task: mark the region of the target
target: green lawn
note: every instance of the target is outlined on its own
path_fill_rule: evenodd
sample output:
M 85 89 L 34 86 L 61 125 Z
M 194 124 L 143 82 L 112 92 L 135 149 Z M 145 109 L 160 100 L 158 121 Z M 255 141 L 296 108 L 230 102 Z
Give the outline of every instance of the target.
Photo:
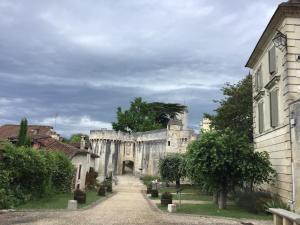
M 184 200 L 193 200 L 208 201 L 212 201 L 212 196 L 202 193 L 201 192 L 199 187 L 190 185 L 181 185 L 181 188 L 183 188 L 183 190 L 181 194 L 181 199 Z M 174 200 L 178 200 L 178 196 L 176 193 L 176 187 L 170 187 L 166 188 L 161 188 L 159 189 L 159 193 L 161 194 L 165 192 L 169 192 L 173 194 L 173 198 Z
M 238 206 L 232 205 L 228 205 L 227 209 L 221 210 L 218 209 L 217 205 L 211 203 L 209 204 L 183 204 L 179 209 L 177 206 L 177 210 L 176 213 L 195 214 L 199 215 L 214 216 L 226 217 L 235 218 L 242 219 L 240 218 L 249 219 L 268 220 L 272 220 L 272 216 L 267 214 L 257 214 L 251 213 L 237 207 Z M 158 203 L 157 206 L 162 210 L 166 212 L 167 208 L 162 206 Z
M 73 198 L 73 194 L 71 193 L 66 193 L 64 194 L 58 194 L 43 198 L 39 199 L 32 200 L 24 204 L 17 207 L 19 209 L 65 209 L 67 208 L 68 200 L 74 199 Z M 100 196 L 97 195 L 97 192 L 93 191 L 87 191 L 86 194 L 87 194 L 86 203 L 84 204 L 78 204 L 78 208 L 81 208 L 86 206 L 100 199 Z

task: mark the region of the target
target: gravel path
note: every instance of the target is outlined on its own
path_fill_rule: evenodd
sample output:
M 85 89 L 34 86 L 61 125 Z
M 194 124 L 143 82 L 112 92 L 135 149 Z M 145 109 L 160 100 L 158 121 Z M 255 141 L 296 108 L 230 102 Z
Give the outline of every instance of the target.
M 181 224 L 192 225 L 196 224 L 205 225 L 230 225 L 241 224 L 241 221 L 218 218 L 210 218 L 162 213 L 158 210 L 146 200 L 141 192 L 143 186 L 139 180 L 131 176 L 119 176 L 119 183 L 114 189 L 118 192 L 110 198 L 91 208 L 86 210 L 76 211 L 50 212 L 16 212 L 4 214 L 0 214 L 0 225 L 17 224 L 50 225 L 65 225 L 69 224 L 76 225 L 128 225 L 136 225 L 140 224 L 147 225 L 157 225 L 162 224 L 166 225 Z M 243 221 L 244 222 L 250 222 L 254 225 L 271 225 L 271 222 Z

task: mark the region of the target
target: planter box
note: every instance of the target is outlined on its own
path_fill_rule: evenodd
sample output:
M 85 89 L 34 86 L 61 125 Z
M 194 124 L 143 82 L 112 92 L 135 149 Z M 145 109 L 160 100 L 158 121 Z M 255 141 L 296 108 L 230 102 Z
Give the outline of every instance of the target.
M 151 194 L 152 188 L 147 188 L 147 194 Z
M 161 199 L 161 205 L 164 206 L 168 206 L 168 204 L 172 204 L 172 199 Z
M 76 194 L 78 195 L 74 195 L 74 200 L 78 200 L 76 201 L 80 204 L 82 204 L 86 203 L 86 194 L 85 193 L 81 195 Z
M 158 197 L 158 190 L 152 190 L 151 193 L 151 197 L 156 198 Z

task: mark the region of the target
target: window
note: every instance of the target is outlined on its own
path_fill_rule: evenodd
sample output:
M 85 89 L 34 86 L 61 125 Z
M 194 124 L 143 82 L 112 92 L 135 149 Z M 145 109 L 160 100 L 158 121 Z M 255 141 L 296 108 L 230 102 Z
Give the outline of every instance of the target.
M 78 181 L 80 179 L 81 175 L 81 169 L 82 165 L 79 165 L 78 174 Z
M 269 73 L 272 75 L 276 73 L 277 69 L 276 54 L 276 49 L 274 45 L 269 51 Z
M 256 73 L 255 76 L 255 81 L 256 91 L 260 91 L 261 90 L 263 86 L 263 82 L 262 71 L 261 66 Z
M 168 141 L 168 146 L 170 146 L 170 141 Z
M 263 102 L 259 102 L 261 103 L 258 103 L 258 123 L 259 133 L 262 133 L 264 130 L 264 111 Z
M 271 91 L 270 94 L 270 105 L 271 127 L 277 127 L 278 125 L 278 89 Z

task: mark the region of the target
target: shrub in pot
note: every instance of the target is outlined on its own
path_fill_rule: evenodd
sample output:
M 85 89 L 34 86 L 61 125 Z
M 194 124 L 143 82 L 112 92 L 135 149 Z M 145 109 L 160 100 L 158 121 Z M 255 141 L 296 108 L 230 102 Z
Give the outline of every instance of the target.
M 151 194 L 152 188 L 152 184 L 151 183 L 147 185 L 147 194 Z
M 80 204 L 82 204 L 86 203 L 86 193 L 83 191 L 79 189 L 76 189 L 74 192 L 74 200 L 78 200 L 76 201 Z
M 162 194 L 161 197 L 161 205 L 163 206 L 167 206 L 168 204 L 172 204 L 172 194 L 168 192 L 166 192 Z
M 156 198 L 158 197 L 158 190 L 156 190 L 152 189 L 151 192 L 151 197 Z
M 106 194 L 106 187 L 104 185 L 100 185 L 98 191 L 98 195 L 101 196 L 105 196 Z
M 106 187 L 106 191 L 111 193 L 112 191 L 112 181 L 109 179 L 108 179 L 103 182 L 105 187 Z

